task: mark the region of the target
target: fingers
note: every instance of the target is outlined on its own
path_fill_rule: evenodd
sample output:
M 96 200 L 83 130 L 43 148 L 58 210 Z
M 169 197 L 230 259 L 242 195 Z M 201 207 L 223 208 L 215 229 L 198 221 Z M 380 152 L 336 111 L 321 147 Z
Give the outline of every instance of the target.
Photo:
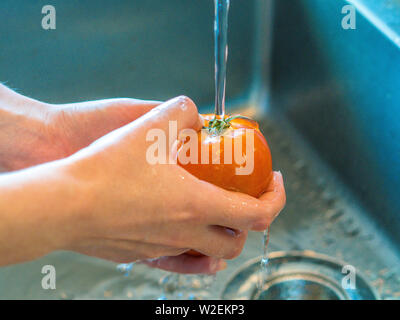
M 275 171 L 267 192 L 258 199 L 240 193 L 228 191 L 209 184 L 205 182 L 200 182 L 199 188 L 201 189 L 194 200 L 195 211 L 201 212 L 207 215 L 207 220 L 210 224 L 222 226 L 237 230 L 248 230 L 261 231 L 266 229 L 283 209 L 286 202 L 286 198 L 283 179 L 281 174 Z
M 184 254 L 174 257 L 162 257 L 158 259 L 144 261 L 142 262 L 149 266 L 149 267 L 161 269 L 167 271 L 180 273 L 185 274 L 214 274 L 217 272 L 225 269 L 227 265 L 225 261 L 218 259 L 205 256 L 199 257 L 195 257 Z
M 266 225 L 269 226 L 273 221 L 280 213 L 286 205 L 286 194 L 285 190 L 283 177 L 281 172 L 274 172 L 274 174 L 268 189 L 266 193 L 265 193 L 259 198 L 262 203 L 266 211 L 267 221 L 262 222 L 258 225 L 254 226 L 253 230 L 257 231 L 264 230 Z
M 192 236 L 186 242 L 190 248 L 207 256 L 211 256 L 216 258 L 233 259 L 239 256 L 244 246 L 247 236 L 247 232 L 236 231 L 218 226 L 206 226 L 206 228 L 201 229 L 197 232 L 193 228 L 191 231 Z
M 98 243 L 95 245 L 91 245 L 84 247 L 72 248 L 76 251 L 86 255 L 103 259 L 119 263 L 127 263 L 134 262 L 138 260 L 145 260 L 158 258 L 164 256 L 178 256 L 188 251 L 186 248 L 177 248 L 168 246 L 151 244 L 121 239 L 117 240 L 112 240 L 108 239 Z

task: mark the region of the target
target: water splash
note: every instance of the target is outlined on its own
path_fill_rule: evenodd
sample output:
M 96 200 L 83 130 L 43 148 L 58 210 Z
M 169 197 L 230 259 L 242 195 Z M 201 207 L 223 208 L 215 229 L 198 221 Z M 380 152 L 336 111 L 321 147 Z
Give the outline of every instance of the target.
M 159 284 L 162 289 L 162 293 L 158 300 L 201 300 L 206 298 L 209 294 L 209 290 L 212 289 L 213 284 L 215 283 L 216 275 L 204 275 L 200 274 L 194 275 L 189 275 L 174 273 L 168 273 L 159 280 Z
M 258 281 L 257 286 L 258 293 L 257 295 L 261 294 L 262 291 L 267 279 L 269 273 L 268 266 L 269 259 L 268 258 L 268 248 L 270 232 L 270 227 L 268 227 L 265 231 L 263 235 L 263 255 L 261 259 L 260 266 Z
M 117 266 L 117 270 L 121 272 L 122 274 L 123 272 L 125 276 L 129 276 L 131 274 L 133 267 L 135 263 L 130 263 L 126 264 L 120 264 Z

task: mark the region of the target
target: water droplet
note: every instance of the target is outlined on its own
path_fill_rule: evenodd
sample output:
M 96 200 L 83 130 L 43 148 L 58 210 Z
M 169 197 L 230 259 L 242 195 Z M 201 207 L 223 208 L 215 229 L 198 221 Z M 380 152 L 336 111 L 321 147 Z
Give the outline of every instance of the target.
M 132 270 L 135 263 L 130 263 L 126 264 L 120 264 L 117 266 L 117 270 L 123 273 L 124 273 L 125 276 L 129 276 Z

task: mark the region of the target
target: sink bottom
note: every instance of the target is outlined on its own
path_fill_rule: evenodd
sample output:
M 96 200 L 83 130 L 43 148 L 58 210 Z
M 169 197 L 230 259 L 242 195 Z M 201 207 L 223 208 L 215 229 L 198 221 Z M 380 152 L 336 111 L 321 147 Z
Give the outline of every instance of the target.
M 361 274 L 353 267 L 345 263 L 327 256 L 310 251 L 299 252 L 293 251 L 291 252 L 275 252 L 269 255 L 269 263 L 267 269 L 267 277 L 264 285 L 259 289 L 260 266 L 261 258 L 253 259 L 248 262 L 237 271 L 228 283 L 225 288 L 222 295 L 223 299 L 279 300 L 375 300 L 380 299 L 378 295 Z M 350 277 L 349 269 L 353 274 L 353 283 L 347 281 Z
M 319 277 L 309 277 L 306 275 L 293 275 L 291 276 L 283 276 L 270 283 L 258 294 L 253 298 L 256 300 L 345 300 L 339 290 L 324 281 L 320 281 Z

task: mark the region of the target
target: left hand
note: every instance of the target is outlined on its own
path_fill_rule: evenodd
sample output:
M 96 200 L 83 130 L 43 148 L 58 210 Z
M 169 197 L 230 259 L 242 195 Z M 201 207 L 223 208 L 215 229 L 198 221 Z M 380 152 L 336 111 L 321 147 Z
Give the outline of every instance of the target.
M 137 119 L 161 103 L 156 101 L 146 101 L 126 98 L 120 99 L 110 99 L 59 105 L 47 104 L 21 95 L 0 84 L 0 173 L 18 170 L 67 157 L 90 144 L 99 138 L 114 130 L 119 128 Z M 179 257 L 160 259 L 159 261 L 147 262 L 151 267 L 160 268 L 183 273 L 214 273 L 224 268 L 226 264 L 223 260 L 206 257 L 195 258 L 185 255 Z

